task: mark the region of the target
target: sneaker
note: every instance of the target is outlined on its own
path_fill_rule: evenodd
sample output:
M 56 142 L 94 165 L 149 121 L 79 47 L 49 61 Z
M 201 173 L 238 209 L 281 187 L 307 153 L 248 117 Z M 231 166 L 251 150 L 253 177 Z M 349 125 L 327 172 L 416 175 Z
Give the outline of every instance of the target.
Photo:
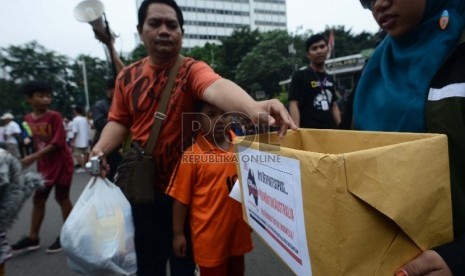
M 86 172 L 86 170 L 82 168 L 78 167 L 80 168 L 75 169 L 75 173 L 82 173 Z
M 58 253 L 62 251 L 62 249 L 60 241 L 60 237 L 58 236 L 54 243 L 46 249 L 46 253 L 52 254 L 53 253 Z
M 27 251 L 34 251 L 39 249 L 40 247 L 39 243 L 39 239 L 35 240 L 33 240 L 28 237 L 24 237 L 16 243 L 11 246 L 12 249 L 14 253 L 18 252 Z

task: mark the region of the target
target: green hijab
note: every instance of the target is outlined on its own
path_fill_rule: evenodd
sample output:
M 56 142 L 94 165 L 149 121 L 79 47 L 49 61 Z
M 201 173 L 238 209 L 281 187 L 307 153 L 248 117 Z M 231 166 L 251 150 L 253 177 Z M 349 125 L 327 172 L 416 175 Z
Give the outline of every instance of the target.
M 357 87 L 354 104 L 354 125 L 356 129 L 365 130 L 416 132 L 425 132 L 425 124 L 424 109 L 430 83 L 436 73 L 454 50 L 457 45 L 465 25 L 465 0 L 426 0 L 426 7 L 422 20 L 414 30 L 400 37 L 392 37 L 388 35 L 375 51 L 366 66 Z M 448 15 L 449 22 L 446 28 L 442 30 L 439 23 L 440 19 Z

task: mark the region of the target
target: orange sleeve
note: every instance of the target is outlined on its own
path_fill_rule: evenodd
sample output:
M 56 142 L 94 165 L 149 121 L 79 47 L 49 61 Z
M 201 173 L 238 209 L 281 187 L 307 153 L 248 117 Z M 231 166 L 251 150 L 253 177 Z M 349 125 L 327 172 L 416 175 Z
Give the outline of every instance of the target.
M 191 203 L 191 200 L 193 188 L 196 182 L 196 163 L 183 162 L 183 160 L 187 160 L 190 153 L 184 153 L 181 158 L 172 174 L 170 182 L 167 188 L 166 193 L 183 204 L 188 205 Z
M 188 81 L 191 86 L 193 92 L 194 90 L 195 96 L 199 99 L 203 99 L 203 94 L 206 89 L 213 83 L 217 80 L 222 78 L 221 76 L 214 72 L 212 68 L 202 61 L 198 61 L 193 63 L 190 72 Z

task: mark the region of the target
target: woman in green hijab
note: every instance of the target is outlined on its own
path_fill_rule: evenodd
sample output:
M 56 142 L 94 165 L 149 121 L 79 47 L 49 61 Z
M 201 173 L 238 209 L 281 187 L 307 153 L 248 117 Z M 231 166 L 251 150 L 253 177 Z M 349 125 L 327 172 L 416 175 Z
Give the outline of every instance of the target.
M 454 231 L 454 242 L 426 251 L 397 271 L 396 275 L 465 275 L 465 97 L 465 45 L 464 41 L 465 17 L 465 0 L 360 0 L 363 6 L 371 11 L 374 18 L 387 35 L 370 59 L 363 72 L 355 93 L 353 121 L 355 129 L 385 131 L 442 133 L 448 135 Z

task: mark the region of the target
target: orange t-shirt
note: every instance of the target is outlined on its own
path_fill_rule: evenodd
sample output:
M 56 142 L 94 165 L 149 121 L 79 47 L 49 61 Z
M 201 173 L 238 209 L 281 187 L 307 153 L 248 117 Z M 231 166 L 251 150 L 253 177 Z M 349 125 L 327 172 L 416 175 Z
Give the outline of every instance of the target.
M 192 144 L 192 122 L 195 117 L 193 113 L 197 111 L 197 102 L 202 99 L 204 91 L 214 82 L 221 78 L 206 63 L 190 58 L 186 58 L 180 67 L 174 83 L 172 92 L 165 119 L 154 152 L 154 156 L 157 166 L 157 184 L 166 185 L 169 180 L 171 173 L 183 151 Z M 120 72 L 116 81 L 114 96 L 108 117 L 109 121 L 115 121 L 129 128 L 133 141 L 137 141 L 142 145 L 146 144 L 161 95 L 168 78 L 170 68 L 174 62 L 162 67 L 151 64 L 148 57 L 127 66 Z
M 194 259 L 198 265 L 206 267 L 213 267 L 225 262 L 229 256 L 239 256 L 251 251 L 253 247 L 249 227 L 243 219 L 241 204 L 228 196 L 229 192 L 237 177 L 237 173 L 231 146 L 228 153 L 208 142 L 203 136 L 199 135 L 194 143 L 182 156 L 168 186 L 167 193 L 180 202 L 189 206 L 189 219 L 191 230 Z

